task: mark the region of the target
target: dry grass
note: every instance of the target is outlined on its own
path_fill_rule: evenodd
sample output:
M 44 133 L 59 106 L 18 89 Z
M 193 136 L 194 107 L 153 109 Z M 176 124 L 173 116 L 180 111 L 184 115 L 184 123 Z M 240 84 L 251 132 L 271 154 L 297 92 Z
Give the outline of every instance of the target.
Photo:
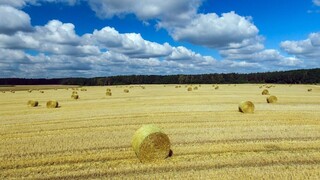
M 81 95 L 81 101 L 72 101 L 70 97 L 71 91 L 61 91 L 47 90 L 45 94 L 18 91 L 14 94 L 8 93 L 0 95 L 0 179 L 185 179 L 320 179 L 320 87 L 311 85 L 279 85 L 272 89 L 272 94 L 276 94 L 279 99 L 278 103 L 271 105 L 266 103 L 266 97 L 261 95 L 260 85 L 250 85 L 243 84 L 235 86 L 221 85 L 219 91 L 212 92 L 212 85 L 202 85 L 200 92 L 190 93 L 183 89 L 175 89 L 173 85 L 154 85 L 150 86 L 146 85 L 146 89 L 136 88 L 130 92 L 130 96 L 125 96 L 123 92 L 124 86 L 112 87 L 113 98 L 105 98 L 104 94 L 106 87 L 84 87 L 89 90 Z M 154 163 L 141 163 L 131 146 L 132 135 L 144 124 L 154 124 L 165 131 L 170 139 L 173 155 L 160 162 Z M 238 102 L 246 99 L 251 100 L 255 105 L 255 114 L 242 114 L 237 111 Z M 63 107 L 53 110 L 45 108 L 46 101 L 55 98 Z M 36 100 L 45 107 L 33 108 L 26 106 L 26 102 L 31 99 Z M 309 88 L 313 89 L 312 93 L 306 93 Z
M 65 85 L 18 85 L 16 86 L 0 86 L 0 90 L 7 91 L 9 91 L 14 88 L 15 91 L 21 91 L 36 90 L 43 89 L 41 90 L 46 90 L 63 89 L 73 87 L 77 87 L 79 86 Z

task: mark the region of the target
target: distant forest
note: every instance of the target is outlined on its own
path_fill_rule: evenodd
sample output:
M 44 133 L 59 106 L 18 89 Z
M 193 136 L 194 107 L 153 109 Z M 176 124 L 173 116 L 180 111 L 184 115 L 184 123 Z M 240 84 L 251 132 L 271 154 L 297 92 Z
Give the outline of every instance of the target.
M 308 69 L 285 71 L 272 72 L 258 73 L 240 74 L 236 73 L 218 74 L 218 73 L 213 74 L 191 75 L 139 75 L 117 76 L 105 77 L 83 78 L 67 78 L 45 79 L 36 79 L 14 78 L 0 78 L 0 85 L 47 85 L 54 84 L 69 85 L 92 86 L 115 85 L 142 84 L 218 84 L 253 83 L 267 83 L 290 84 L 309 84 L 320 83 L 320 68 L 315 69 Z

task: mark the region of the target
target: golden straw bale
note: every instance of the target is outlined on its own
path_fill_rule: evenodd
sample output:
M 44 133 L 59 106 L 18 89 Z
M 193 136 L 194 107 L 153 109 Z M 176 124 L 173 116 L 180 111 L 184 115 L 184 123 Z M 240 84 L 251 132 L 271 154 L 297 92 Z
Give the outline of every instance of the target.
M 129 93 L 129 90 L 128 89 L 124 89 L 124 93 Z
M 46 107 L 49 108 L 58 108 L 59 107 L 59 103 L 56 101 L 49 100 L 51 101 L 47 101 Z
M 132 142 L 132 147 L 138 158 L 141 162 L 152 162 L 162 160 L 168 157 L 170 152 L 170 141 L 168 136 L 164 133 L 163 133 L 161 129 L 154 125 L 144 125 L 136 131 L 133 137 Z
M 240 112 L 245 113 L 254 113 L 255 108 L 254 104 L 250 101 L 243 101 L 239 104 L 239 108 L 238 108 Z
M 106 94 L 106 96 L 112 96 L 112 92 L 107 91 Z
M 278 100 L 276 96 L 270 96 L 266 98 L 267 102 L 270 103 L 276 103 Z
M 27 102 L 27 106 L 28 105 L 32 107 L 37 107 L 39 103 L 37 102 L 39 101 L 30 100 Z
M 265 88 L 262 92 L 262 95 L 269 95 L 269 91 L 266 89 Z
M 77 94 L 73 94 L 72 93 L 71 98 L 76 100 L 79 99 L 79 95 Z

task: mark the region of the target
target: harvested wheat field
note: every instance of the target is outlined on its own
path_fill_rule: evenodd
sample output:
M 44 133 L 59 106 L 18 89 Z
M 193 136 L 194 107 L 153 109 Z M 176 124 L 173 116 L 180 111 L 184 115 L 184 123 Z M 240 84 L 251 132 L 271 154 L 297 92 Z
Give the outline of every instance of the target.
M 145 85 L 145 90 L 139 86 L 130 86 L 130 93 L 123 93 L 129 86 L 85 87 L 86 91 L 78 91 L 80 99 L 76 101 L 70 98 L 73 89 L 44 89 L 45 93 L 29 93 L 27 89 L 40 89 L 27 87 L 24 91 L 16 91 L 16 93 L 0 93 L 0 179 L 111 179 L 247 179 L 320 179 L 320 86 L 314 85 L 276 85 L 267 91 L 278 98 L 277 103 L 272 104 L 266 103 L 266 96 L 261 95 L 260 84 L 245 84 L 243 85 L 219 85 L 219 90 L 215 90 L 211 85 L 203 85 L 195 91 L 187 91 L 187 87 L 178 88 L 174 85 Z M 169 137 L 171 151 L 168 158 L 154 162 L 141 163 L 132 147 L 131 142 L 136 130 L 147 124 L 153 124 L 160 128 Z M 251 101 L 255 105 L 254 113 L 240 113 L 238 107 L 241 101 Z M 58 108 L 45 108 L 48 100 L 54 100 L 60 103 Z M 30 107 L 25 104 L 31 99 L 36 99 L 39 103 L 38 107 Z M 110 88 L 113 96 L 106 96 L 106 88 Z M 16 90 L 10 86 L 9 90 Z M 312 88 L 312 92 L 307 91 Z

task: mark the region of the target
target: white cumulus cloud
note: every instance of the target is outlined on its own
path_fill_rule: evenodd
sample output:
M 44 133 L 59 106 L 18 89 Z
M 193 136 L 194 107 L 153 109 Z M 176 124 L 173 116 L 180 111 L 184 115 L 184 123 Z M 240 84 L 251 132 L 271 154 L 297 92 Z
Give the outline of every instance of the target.
M 201 4 L 203 0 L 160 0 L 162 1 L 156 0 L 141 0 L 137 1 L 127 0 L 116 0 L 118 1 L 111 0 L 106 0 L 102 1 L 98 0 L 87 0 L 90 6 L 96 13 L 99 17 L 104 18 L 110 18 L 114 16 L 123 16 L 129 14 L 134 14 L 141 20 L 145 20 L 156 19 L 168 22 L 177 23 L 181 21 L 188 20 L 196 13 L 198 8 Z
M 153 42 L 148 41 L 143 39 L 140 34 L 134 33 L 127 33 L 121 34 L 113 28 L 109 27 L 102 28 L 104 29 L 94 31 L 93 34 L 88 34 L 84 35 L 84 42 L 95 43 L 100 47 L 119 53 L 121 53 L 133 58 L 143 58 L 158 57 L 165 56 L 169 55 L 172 51 L 172 47 L 168 43 L 160 44 Z
M 298 41 L 285 41 L 281 42 L 281 48 L 289 54 L 294 55 L 302 59 L 317 60 L 320 55 L 320 33 L 311 33 L 308 37 L 307 39 Z
M 75 28 L 73 24 L 69 23 L 63 23 L 57 20 L 51 20 L 44 26 L 40 26 L 36 27 L 36 33 L 38 37 L 36 37 L 39 41 L 55 43 L 60 44 L 77 44 L 80 42 L 80 38 L 76 35 L 74 28 Z
M 0 0 L 0 5 L 6 5 L 11 6 L 17 8 L 22 8 L 28 5 L 41 5 L 43 3 L 61 3 L 70 5 L 74 5 L 82 0 Z
M 0 24 L 0 34 L 13 34 L 19 31 L 29 31 L 32 29 L 30 21 L 31 20 L 29 16 L 29 15 L 22 11 L 9 6 L 6 6 L 0 5 L 0 15 L 1 19 Z
M 174 39 L 180 41 L 184 41 L 213 48 L 220 48 L 225 47 L 232 43 L 239 43 L 246 39 L 254 38 L 259 32 L 255 25 L 251 23 L 249 19 L 238 15 L 233 12 L 228 13 L 224 13 L 220 18 L 216 13 L 204 14 L 198 14 L 191 22 L 187 23 L 185 27 L 181 27 L 173 28 L 171 32 L 170 32 Z

